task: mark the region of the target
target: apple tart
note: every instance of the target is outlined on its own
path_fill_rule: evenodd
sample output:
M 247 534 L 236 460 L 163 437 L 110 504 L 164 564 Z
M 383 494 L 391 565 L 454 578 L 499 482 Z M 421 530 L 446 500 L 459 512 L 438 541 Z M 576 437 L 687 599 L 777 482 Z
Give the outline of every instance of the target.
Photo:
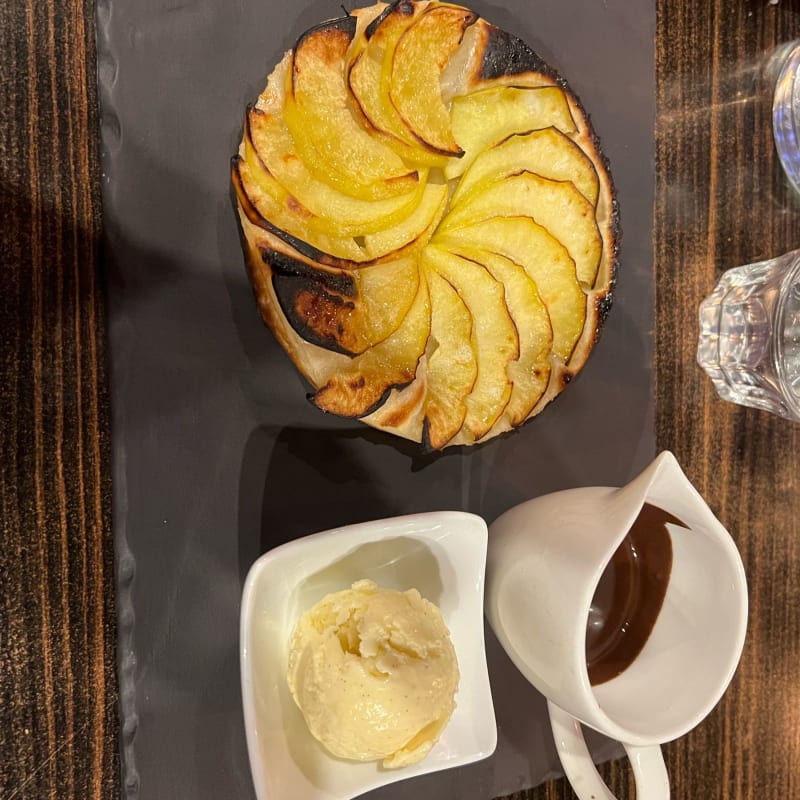
M 357 10 L 308 30 L 276 66 L 256 103 L 246 111 L 243 141 L 231 164 L 248 269 L 262 317 L 312 388 L 310 400 L 323 411 L 352 418 L 435 449 L 481 442 L 517 427 L 543 410 L 584 365 L 610 307 L 619 239 L 617 206 L 608 167 L 586 113 L 564 80 L 521 40 L 494 26 L 465 7 L 437 1 L 400 0 Z

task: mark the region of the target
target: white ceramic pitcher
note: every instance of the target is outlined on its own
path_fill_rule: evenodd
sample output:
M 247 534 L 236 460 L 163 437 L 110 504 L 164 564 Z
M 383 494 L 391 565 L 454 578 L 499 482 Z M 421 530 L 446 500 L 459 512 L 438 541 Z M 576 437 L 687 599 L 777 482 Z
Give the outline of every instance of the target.
M 579 488 L 542 496 L 510 509 L 490 526 L 486 588 L 486 610 L 492 629 L 516 666 L 547 699 L 553 732 L 564 772 L 580 800 L 613 800 L 613 796 L 598 774 L 582 737 L 581 722 L 622 743 L 632 763 L 638 800 L 662 800 L 669 797 L 669 784 L 660 745 L 686 734 L 712 710 L 728 686 L 741 656 L 747 621 L 747 590 L 743 566 L 734 542 L 684 474 L 672 453 L 664 452 L 625 488 Z M 590 608 L 601 578 L 646 503 L 668 512 L 685 525 L 666 524 L 673 554 L 662 602 L 650 633 L 637 656 L 618 676 L 592 687 L 586 658 L 586 639 Z

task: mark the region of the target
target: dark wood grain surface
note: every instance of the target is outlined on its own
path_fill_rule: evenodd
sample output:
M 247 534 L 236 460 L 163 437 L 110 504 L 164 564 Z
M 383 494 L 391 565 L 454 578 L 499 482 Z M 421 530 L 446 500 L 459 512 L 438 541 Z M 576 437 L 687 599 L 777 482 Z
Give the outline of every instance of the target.
M 102 225 L 92 2 L 77 0 L 0 3 L 0 447 L 0 797 L 4 800 L 98 800 L 119 795 L 109 425 L 103 272 L 99 244 Z M 666 748 L 674 798 L 729 800 L 800 797 L 800 559 L 799 426 L 718 400 L 695 362 L 698 304 L 723 269 L 800 247 L 800 203 L 786 187 L 771 144 L 769 54 L 800 33 L 800 4 L 793 1 L 658 0 L 657 67 L 657 192 L 655 218 L 657 444 L 672 451 L 738 542 L 750 581 L 751 619 L 742 665 L 722 703 L 695 732 Z M 628 768 L 622 763 L 602 770 L 622 799 L 633 797 Z M 515 797 L 539 800 L 573 797 L 562 780 Z
M 92 2 L 41 2 L 0 2 L 0 484 L 0 798 L 112 798 L 117 788 L 114 601 L 110 497 L 109 403 L 106 372 L 104 295 L 98 250 L 101 222 Z

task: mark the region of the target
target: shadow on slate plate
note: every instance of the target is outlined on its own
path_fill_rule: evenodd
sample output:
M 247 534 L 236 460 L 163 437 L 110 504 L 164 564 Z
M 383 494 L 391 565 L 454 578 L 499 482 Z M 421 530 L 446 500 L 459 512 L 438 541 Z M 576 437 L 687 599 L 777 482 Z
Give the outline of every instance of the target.
M 357 453 L 371 433 L 362 427 L 352 430 L 260 427 L 251 432 L 243 454 L 239 492 L 239 565 L 242 582 L 253 562 L 262 554 L 285 543 L 319 531 L 406 513 L 400 500 L 384 495 Z M 414 454 L 413 460 L 425 462 L 442 456 L 434 455 L 427 457 Z M 385 435 L 374 433 L 374 441 L 383 441 Z M 408 443 L 409 452 L 413 452 L 414 444 Z

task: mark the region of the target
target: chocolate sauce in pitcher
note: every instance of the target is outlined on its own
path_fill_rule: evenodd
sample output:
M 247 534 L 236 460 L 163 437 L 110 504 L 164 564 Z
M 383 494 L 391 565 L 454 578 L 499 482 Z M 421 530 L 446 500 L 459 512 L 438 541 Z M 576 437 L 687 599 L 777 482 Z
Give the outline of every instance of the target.
M 597 586 L 590 609 L 586 640 L 586 655 L 590 684 L 599 685 L 616 677 L 631 665 L 645 645 L 652 631 L 663 604 L 672 569 L 672 543 L 666 522 L 688 528 L 683 522 L 661 508 L 645 503 L 627 535 L 612 557 Z

